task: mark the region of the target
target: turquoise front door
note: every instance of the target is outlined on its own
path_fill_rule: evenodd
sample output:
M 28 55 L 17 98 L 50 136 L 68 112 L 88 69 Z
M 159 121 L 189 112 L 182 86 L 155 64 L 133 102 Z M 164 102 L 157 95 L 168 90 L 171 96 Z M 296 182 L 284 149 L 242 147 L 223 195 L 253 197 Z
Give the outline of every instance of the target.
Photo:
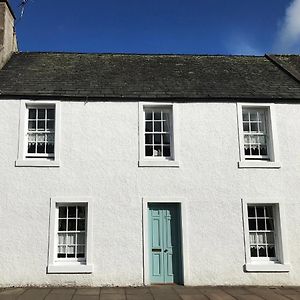
M 181 274 L 182 274 L 181 247 L 180 206 L 177 204 L 170 204 L 154 203 L 148 205 L 149 211 L 149 248 L 150 258 L 150 279 L 151 283 L 182 283 Z

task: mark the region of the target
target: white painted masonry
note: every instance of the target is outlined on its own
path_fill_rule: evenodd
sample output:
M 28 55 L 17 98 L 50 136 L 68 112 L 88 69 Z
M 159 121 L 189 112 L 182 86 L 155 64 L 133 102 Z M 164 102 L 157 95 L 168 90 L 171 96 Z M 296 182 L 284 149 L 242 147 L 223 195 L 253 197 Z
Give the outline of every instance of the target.
M 300 192 L 300 106 L 296 104 L 274 104 L 272 110 L 276 115 L 278 147 L 278 159 L 282 165 L 279 169 L 237 168 L 240 157 L 237 112 L 237 103 L 177 103 L 177 119 L 180 124 L 177 134 L 179 149 L 179 168 L 159 167 L 139 167 L 139 102 L 61 102 L 60 167 L 15 167 L 19 145 L 20 100 L 1 100 L 0 121 L 1 142 L 0 203 L 0 271 L 0 286 L 53 285 L 82 285 L 86 286 L 117 285 L 144 285 L 144 252 L 143 215 L 146 209 L 142 199 L 180 199 L 185 209 L 185 222 L 188 230 L 184 230 L 184 285 L 300 285 L 300 202 L 299 198 Z M 93 272 L 89 274 L 47 274 L 50 232 L 50 199 L 58 197 L 93 197 L 93 243 L 92 256 Z M 284 200 L 286 249 L 290 271 L 282 273 L 249 273 L 244 271 L 246 261 L 244 241 L 242 199 L 260 199 L 261 197 L 279 203 L 278 199 Z

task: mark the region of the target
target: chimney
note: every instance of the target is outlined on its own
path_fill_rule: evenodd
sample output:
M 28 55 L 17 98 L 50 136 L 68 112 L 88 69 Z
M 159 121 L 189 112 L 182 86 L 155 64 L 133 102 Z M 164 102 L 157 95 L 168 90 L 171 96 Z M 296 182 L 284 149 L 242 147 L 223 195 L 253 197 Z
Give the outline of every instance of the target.
M 8 0 L 0 0 L 0 70 L 4 65 L 7 61 L 8 61 L 12 54 L 12 53 L 17 51 L 17 43 L 16 36 L 14 28 L 14 24 L 15 18 L 13 11 L 8 2 Z

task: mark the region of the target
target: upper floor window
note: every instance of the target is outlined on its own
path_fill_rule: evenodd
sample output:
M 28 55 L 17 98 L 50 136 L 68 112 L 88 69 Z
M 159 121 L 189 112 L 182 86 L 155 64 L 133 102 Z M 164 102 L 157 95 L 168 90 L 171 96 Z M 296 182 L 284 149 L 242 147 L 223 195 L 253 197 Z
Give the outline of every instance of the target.
M 18 160 L 16 162 L 16 166 L 59 166 L 59 138 L 60 108 L 60 102 L 21 101 L 20 120 L 20 132 Z
M 266 109 L 261 109 L 243 108 L 242 114 L 243 120 L 243 127 L 244 147 L 244 151 L 245 159 L 260 159 L 269 160 L 269 149 L 268 142 L 269 140 L 267 128 L 267 120 L 268 114 Z
M 26 138 L 27 147 L 26 148 L 27 150 L 26 157 L 47 157 L 52 158 L 54 157 L 55 139 L 55 106 L 51 106 L 47 107 L 42 106 L 40 107 L 28 107 L 27 110 L 28 122 Z
M 160 157 L 171 158 L 172 145 L 171 142 L 172 135 L 171 131 L 172 113 L 171 109 L 155 108 L 146 108 L 145 111 L 145 157 Z
M 239 167 L 242 168 L 280 168 L 280 164 L 278 161 L 278 151 L 274 105 L 272 104 L 238 104 L 239 135 L 240 147 L 240 158 Z
M 177 158 L 178 156 L 178 146 L 176 142 L 176 134 L 175 105 L 173 104 L 142 103 L 140 106 L 140 126 L 139 130 L 140 138 L 140 153 L 139 166 L 178 166 Z

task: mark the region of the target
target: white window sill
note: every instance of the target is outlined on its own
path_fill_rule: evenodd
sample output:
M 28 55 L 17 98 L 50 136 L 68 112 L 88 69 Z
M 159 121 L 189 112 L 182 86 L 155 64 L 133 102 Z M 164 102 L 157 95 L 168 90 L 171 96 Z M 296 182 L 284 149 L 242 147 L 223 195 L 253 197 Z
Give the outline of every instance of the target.
M 15 162 L 15 166 L 18 167 L 59 167 L 60 165 L 60 161 L 54 160 L 38 160 L 29 159 L 25 160 L 16 160 Z
M 60 265 L 48 265 L 47 269 L 47 273 L 61 273 L 59 274 L 68 273 L 92 273 L 93 271 L 93 265 L 82 265 L 78 264 L 74 265 L 69 265 L 64 264 Z
M 241 168 L 264 168 L 277 169 L 281 168 L 281 166 L 280 162 L 263 161 L 255 160 L 247 160 L 243 161 L 239 161 L 238 163 L 238 167 Z
M 139 167 L 179 167 L 179 163 L 178 161 L 170 160 L 140 160 L 138 163 Z
M 245 265 L 245 270 L 248 272 L 289 272 L 290 270 L 290 266 L 289 264 L 271 263 L 249 263 Z

